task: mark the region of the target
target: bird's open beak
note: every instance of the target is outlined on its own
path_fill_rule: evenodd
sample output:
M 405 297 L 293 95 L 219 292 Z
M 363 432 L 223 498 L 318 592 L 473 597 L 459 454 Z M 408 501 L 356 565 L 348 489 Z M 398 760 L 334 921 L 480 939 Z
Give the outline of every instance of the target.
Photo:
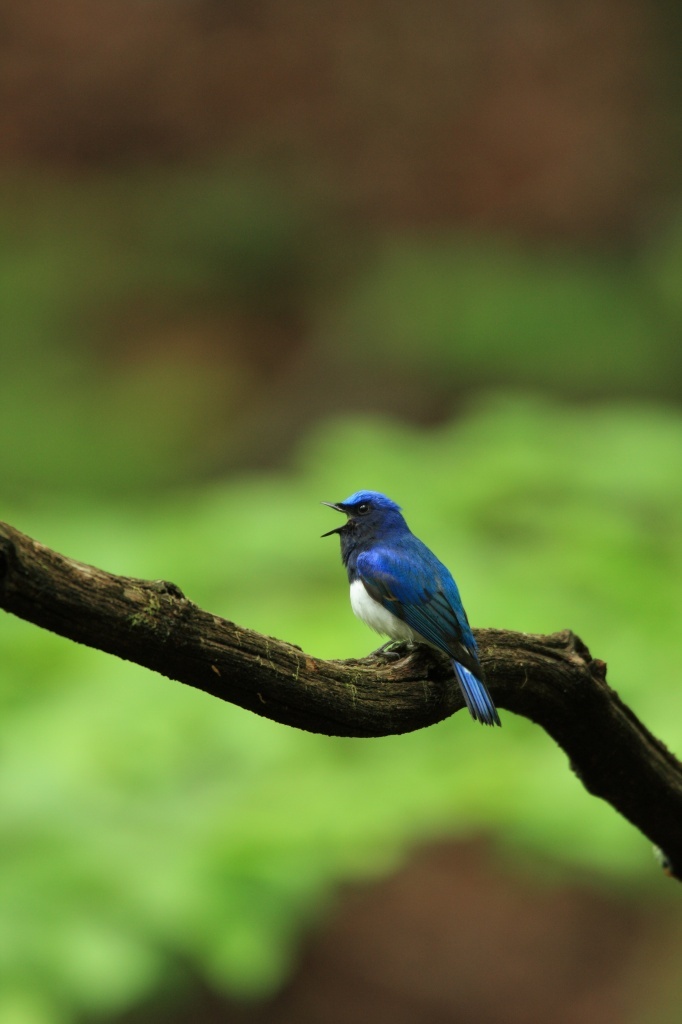
M 345 511 L 343 507 L 338 504 L 330 503 L 324 501 L 320 503 L 332 508 L 337 511 L 344 513 Z M 335 528 L 320 536 L 323 537 L 329 536 L 336 533 L 340 533 L 345 526 L 345 522 L 342 526 Z

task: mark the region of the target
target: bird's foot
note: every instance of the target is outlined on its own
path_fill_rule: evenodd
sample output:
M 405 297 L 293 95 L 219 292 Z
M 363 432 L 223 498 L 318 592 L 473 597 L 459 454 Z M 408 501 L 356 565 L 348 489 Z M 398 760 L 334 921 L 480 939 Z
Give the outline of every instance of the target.
M 397 660 L 403 657 L 414 649 L 417 645 L 411 642 L 402 640 L 390 641 L 371 652 L 370 656 L 381 656 L 388 659 L 393 659 Z

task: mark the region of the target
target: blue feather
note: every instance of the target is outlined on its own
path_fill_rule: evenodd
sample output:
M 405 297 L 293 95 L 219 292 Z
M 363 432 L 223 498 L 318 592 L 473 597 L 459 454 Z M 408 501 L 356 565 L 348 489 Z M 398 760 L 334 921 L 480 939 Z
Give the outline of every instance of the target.
M 499 716 L 485 685 L 478 679 L 465 667 L 454 660 L 453 665 L 467 706 L 472 717 L 483 724 L 491 725 L 501 725 Z

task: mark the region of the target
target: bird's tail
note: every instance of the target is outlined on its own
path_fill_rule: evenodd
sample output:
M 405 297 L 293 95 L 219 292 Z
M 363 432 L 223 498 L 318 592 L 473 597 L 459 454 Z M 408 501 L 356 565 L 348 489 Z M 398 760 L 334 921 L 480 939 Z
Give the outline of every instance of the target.
M 472 717 L 483 724 L 501 726 L 499 715 L 484 683 L 469 670 L 458 662 L 454 661 L 454 669 L 469 711 Z

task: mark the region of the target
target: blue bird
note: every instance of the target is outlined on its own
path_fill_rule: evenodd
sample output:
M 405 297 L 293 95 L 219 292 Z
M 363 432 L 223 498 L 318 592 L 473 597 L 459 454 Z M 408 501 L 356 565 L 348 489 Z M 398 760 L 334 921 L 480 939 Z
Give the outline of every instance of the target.
M 394 641 L 421 642 L 440 650 L 452 659 L 455 673 L 469 711 L 475 720 L 488 725 L 501 725 L 497 711 L 486 687 L 475 641 L 455 582 L 450 572 L 410 530 L 397 504 L 379 492 L 361 489 L 340 503 L 321 502 L 348 516 L 345 524 L 322 535 L 340 534 L 342 560 L 349 575 L 351 608 L 357 617 L 375 631 L 388 636 Z

